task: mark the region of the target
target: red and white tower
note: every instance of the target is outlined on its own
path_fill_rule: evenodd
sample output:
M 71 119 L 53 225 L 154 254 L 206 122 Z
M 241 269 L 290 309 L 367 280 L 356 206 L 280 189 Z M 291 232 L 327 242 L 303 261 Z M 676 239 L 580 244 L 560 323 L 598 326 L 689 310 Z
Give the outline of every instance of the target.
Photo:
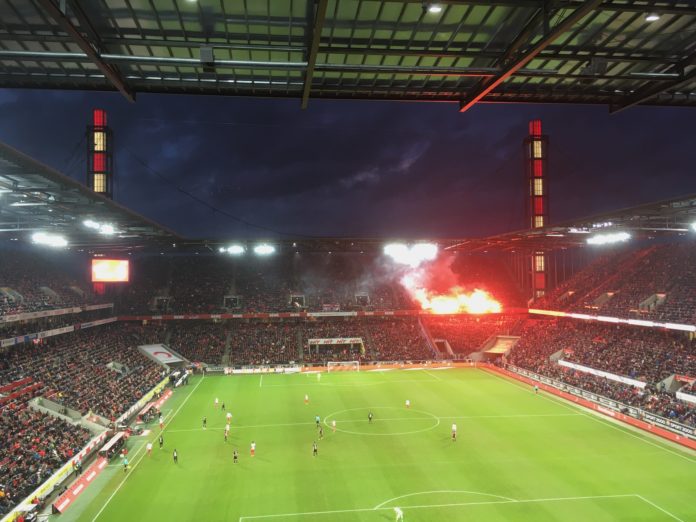
M 549 225 L 548 183 L 547 179 L 548 151 L 548 136 L 542 134 L 542 120 L 531 120 L 529 124 L 529 135 L 524 139 L 525 159 L 525 168 L 527 192 L 526 201 L 526 218 L 530 229 L 541 228 Z M 547 284 L 547 260 L 544 252 L 538 251 L 532 253 L 531 260 L 532 287 L 534 300 L 546 294 Z
M 107 113 L 102 109 L 93 109 L 91 125 L 87 126 L 87 146 L 88 150 L 87 173 L 87 184 L 93 191 L 112 199 L 113 195 L 113 138 L 111 129 L 107 125 Z

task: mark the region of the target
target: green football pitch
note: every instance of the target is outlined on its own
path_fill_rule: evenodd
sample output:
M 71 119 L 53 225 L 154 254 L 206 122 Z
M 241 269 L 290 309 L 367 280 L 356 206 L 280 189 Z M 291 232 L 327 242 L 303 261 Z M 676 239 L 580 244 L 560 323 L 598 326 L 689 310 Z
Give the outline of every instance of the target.
M 196 377 L 188 386 L 178 389 L 162 410 L 167 417 L 162 451 L 155 444 L 151 457 L 145 454 L 144 444 L 160 435 L 157 424 L 147 436 L 129 439 L 131 469 L 125 473 L 115 460 L 60 519 L 108 522 L 215 520 L 219 521 L 266 522 L 395 521 L 394 507 L 402 508 L 405 521 L 495 521 L 508 520 L 543 521 L 696 521 L 696 454 L 609 421 L 545 394 L 535 395 L 529 387 L 479 369 L 451 369 L 377 372 L 342 372 L 321 374 L 261 375 Z M 225 413 L 213 406 L 216 396 L 233 415 L 230 439 L 224 442 Z M 458 441 L 451 441 L 451 423 L 458 425 Z M 319 414 L 323 427 L 323 441 L 314 423 Z M 233 448 L 239 448 L 239 463 L 233 464 Z M 256 441 L 256 456 L 250 457 L 250 442 Z M 312 441 L 318 441 L 318 456 L 312 456 Z M 179 464 L 173 462 L 172 451 L 178 449 Z M 207 416 L 207 430 L 202 429 L 202 417 Z

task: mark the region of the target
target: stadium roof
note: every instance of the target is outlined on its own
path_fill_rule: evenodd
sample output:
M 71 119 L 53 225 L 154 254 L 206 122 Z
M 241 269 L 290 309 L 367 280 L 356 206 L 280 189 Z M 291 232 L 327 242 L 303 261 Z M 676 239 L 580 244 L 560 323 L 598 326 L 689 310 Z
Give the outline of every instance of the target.
M 0 0 L 0 84 L 6 87 L 117 90 L 132 101 L 138 92 L 211 94 L 298 98 L 305 107 L 310 98 L 441 101 L 457 102 L 463 111 L 480 102 L 520 102 L 604 104 L 616 111 L 639 104 L 683 106 L 696 106 L 696 4 L 691 0 L 275 0 L 250 0 L 230 2 L 214 0 L 107 0 L 87 2 L 75 0 Z
M 142 249 L 172 252 L 217 251 L 220 247 L 241 242 L 248 250 L 264 239 L 232 241 L 201 239 L 184 239 L 175 232 L 107 198 L 95 193 L 91 189 L 5 144 L 0 141 L 0 239 L 28 239 L 33 232 L 50 232 L 66 236 L 73 247 L 106 251 Z M 466 252 L 552 250 L 586 245 L 587 234 L 619 230 L 629 232 L 634 238 L 696 234 L 696 194 L 668 200 L 646 204 L 570 221 L 539 229 L 522 230 L 483 238 L 367 238 L 321 237 L 275 238 L 267 240 L 283 251 L 320 252 L 379 252 L 388 241 L 436 241 L 442 249 Z M 83 224 L 87 220 L 113 226 L 115 233 L 107 236 Z
M 645 204 L 573 220 L 538 229 L 524 230 L 492 236 L 480 239 L 469 239 L 451 244 L 449 248 L 455 250 L 481 251 L 486 250 L 506 251 L 517 250 L 541 250 L 546 251 L 564 248 L 586 246 L 588 236 L 605 233 L 627 232 L 635 239 L 642 239 L 681 235 L 696 235 L 696 194 Z
M 33 232 L 45 232 L 67 236 L 73 246 L 117 248 L 121 246 L 133 247 L 175 242 L 180 239 L 176 233 L 100 195 L 78 182 L 29 157 L 0 141 L 0 238 L 11 239 L 28 238 Z M 84 220 L 91 220 L 97 223 L 111 225 L 116 231 L 111 235 L 102 234 L 84 225 Z

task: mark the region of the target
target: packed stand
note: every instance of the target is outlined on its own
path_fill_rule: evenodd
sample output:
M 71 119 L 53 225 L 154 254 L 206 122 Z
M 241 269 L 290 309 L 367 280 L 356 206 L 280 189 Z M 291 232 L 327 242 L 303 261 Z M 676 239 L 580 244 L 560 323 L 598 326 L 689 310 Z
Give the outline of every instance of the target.
M 99 301 L 98 297 L 94 295 L 86 282 L 84 275 L 86 261 L 82 258 L 76 258 L 67 253 L 42 253 L 39 257 L 35 251 L 3 246 L 0 255 L 2 262 L 0 266 L 0 316 L 12 314 L 83 305 Z
M 398 281 L 402 274 L 384 267 L 384 259 L 379 256 L 356 253 L 340 253 L 282 252 L 267 258 L 233 257 L 219 254 L 184 256 L 158 256 L 133 259 L 134 282 L 122 293 L 119 307 L 125 313 L 189 313 L 335 311 L 359 311 L 414 309 L 419 308 Z M 503 263 L 488 258 L 472 256 L 458 256 L 451 262 L 452 282 L 470 290 L 480 288 L 489 291 L 506 306 L 518 306 L 524 303 Z
M 229 327 L 230 348 L 229 353 L 230 365 L 235 366 L 254 365 L 287 364 L 298 360 L 298 332 L 296 324 L 291 322 L 274 322 L 253 321 L 249 322 L 234 322 Z
M 35 489 L 84 447 L 91 437 L 90 432 L 81 427 L 72 425 L 56 417 L 36 411 L 22 405 L 17 408 L 3 407 L 0 412 L 0 489 L 4 493 L 0 498 L 0 518 L 12 510 L 14 506 L 30 495 Z
M 381 361 L 424 360 L 436 358 L 435 352 L 430 347 L 417 319 L 393 319 L 389 318 L 377 319 L 366 322 L 369 334 L 370 347 L 375 359 Z
M 363 361 L 372 358 L 373 353 L 368 347 L 369 343 L 368 332 L 364 322 L 347 319 L 324 319 L 326 320 L 309 321 L 301 323 L 301 327 L 303 347 L 303 358 L 304 362 L 320 364 L 324 364 L 329 361 L 349 361 L 358 360 Z M 310 344 L 311 339 L 338 339 L 358 338 L 362 340 L 362 347 L 359 343 L 338 345 L 324 344 Z
M 535 307 L 558 310 L 564 310 L 622 317 L 691 324 L 696 323 L 696 265 L 693 261 L 696 257 L 696 244 L 692 241 L 687 242 L 663 244 L 640 249 L 629 249 L 623 248 L 601 257 L 547 295 L 535 303 Z
M 531 320 L 526 325 L 520 340 L 510 353 L 507 362 L 562 381 L 566 383 L 689 425 L 696 425 L 696 413 L 693 405 L 677 399 L 675 395 L 666 391 L 662 382 L 667 377 L 674 374 L 694 374 L 696 370 L 696 342 L 680 335 L 640 328 L 632 328 L 567 320 Z M 561 359 L 648 383 L 643 390 L 633 386 L 564 367 L 549 359 L 556 352 L 561 352 Z
M 68 314 L 57 316 L 52 316 L 25 321 L 18 321 L 6 323 L 0 323 L 0 340 L 15 337 L 24 336 L 41 332 L 79 324 L 109 317 L 113 315 L 113 310 L 109 308 L 83 312 L 75 314 Z
M 221 364 L 226 344 L 228 332 L 227 327 L 220 324 L 196 321 L 166 323 L 169 335 L 168 346 L 191 361 L 215 365 Z
M 0 355 L 0 386 L 28 378 L 41 386 L 32 390 L 32 396 L 41 395 L 85 414 L 90 411 L 111 420 L 116 418 L 161 380 L 161 368 L 138 351 L 137 346 L 148 342 L 138 335 L 142 327 L 129 327 L 121 322 L 45 339 L 36 344 L 29 343 L 9 348 Z

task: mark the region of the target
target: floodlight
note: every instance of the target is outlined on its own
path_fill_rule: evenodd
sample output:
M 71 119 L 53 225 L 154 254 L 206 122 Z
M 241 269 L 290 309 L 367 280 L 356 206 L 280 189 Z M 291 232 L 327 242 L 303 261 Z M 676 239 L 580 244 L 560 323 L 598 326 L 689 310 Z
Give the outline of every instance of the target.
M 438 249 L 437 245 L 432 243 L 418 243 L 409 247 L 408 245 L 401 243 L 391 243 L 384 246 L 384 254 L 389 257 L 395 262 L 401 264 L 408 265 L 415 268 L 425 261 L 432 261 L 437 257 Z
M 615 233 L 597 234 L 587 239 L 587 243 L 593 245 L 602 245 L 611 244 L 619 242 L 624 242 L 628 240 L 631 236 L 626 232 L 619 232 Z
M 401 255 L 408 253 L 408 248 L 406 244 L 400 243 L 391 243 L 384 246 L 384 254 L 394 258 Z
M 245 248 L 241 245 L 237 244 L 235 244 L 228 247 L 227 250 L 228 253 L 234 255 L 240 255 L 244 253 L 245 252 Z
M 437 4 L 431 4 L 428 8 L 428 12 L 432 13 L 433 14 L 437 14 L 443 11 L 443 7 Z
M 56 248 L 60 248 L 68 246 L 68 242 L 63 236 L 42 232 L 35 232 L 31 238 L 33 243 L 39 244 Z
M 658 20 L 660 19 L 660 15 L 656 13 L 650 13 L 645 16 L 645 21 L 649 22 L 653 22 Z
M 101 224 L 99 228 L 99 233 L 106 235 L 112 235 L 115 233 L 115 229 L 113 225 L 107 224 Z
M 438 248 L 436 244 L 430 243 L 419 243 L 412 246 L 411 250 L 414 255 L 423 260 L 434 260 L 437 256 Z
M 275 247 L 271 245 L 267 244 L 263 243 L 265 244 L 260 244 L 255 246 L 253 250 L 254 250 L 255 254 L 260 255 L 269 255 L 274 253 L 275 251 Z
M 88 220 L 83 221 L 83 225 L 88 228 L 95 229 L 99 229 L 100 225 L 96 222 L 90 219 L 86 219 Z
M 691 225 L 691 229 L 696 232 L 696 222 L 693 222 Z

